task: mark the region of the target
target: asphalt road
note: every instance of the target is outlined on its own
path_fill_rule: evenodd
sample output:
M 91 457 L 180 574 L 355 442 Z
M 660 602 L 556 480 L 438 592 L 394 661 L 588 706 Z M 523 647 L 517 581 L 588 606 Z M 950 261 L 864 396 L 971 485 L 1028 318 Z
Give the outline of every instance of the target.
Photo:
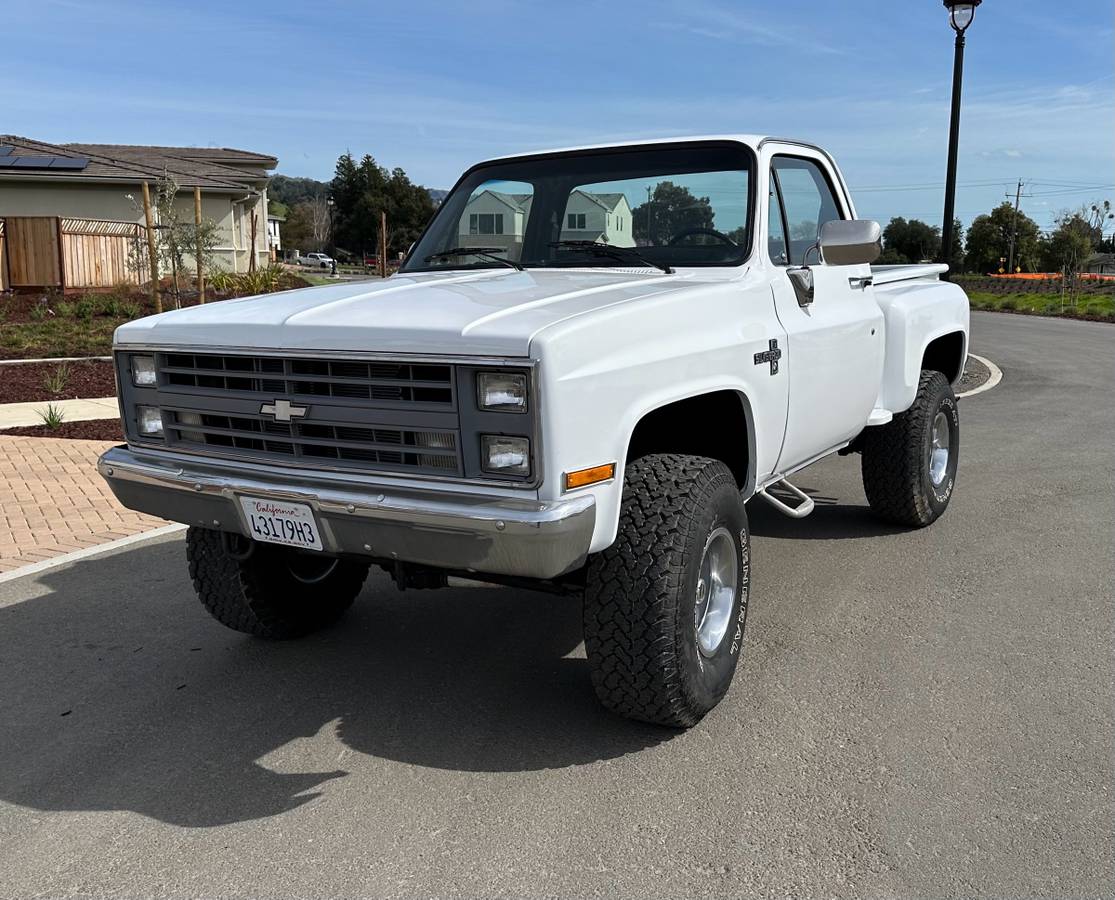
M 963 449 L 957 492 L 947 516 L 927 531 L 903 532 L 878 525 L 867 515 L 855 458 L 824 461 L 797 480 L 818 495 L 818 511 L 799 524 L 752 505 L 755 575 L 745 652 L 731 695 L 701 726 L 681 735 L 628 723 L 597 709 L 579 642 L 579 611 L 571 601 L 502 588 L 399 594 L 377 576 L 343 625 L 301 642 L 268 646 L 224 630 L 204 614 L 187 583 L 181 538 L 165 539 L 0 586 L 0 895 L 491 895 L 950 897 L 1110 896 L 1115 885 L 1113 568 L 1115 523 L 1115 327 L 977 313 L 972 348 L 1004 369 L 1000 387 L 962 402 Z

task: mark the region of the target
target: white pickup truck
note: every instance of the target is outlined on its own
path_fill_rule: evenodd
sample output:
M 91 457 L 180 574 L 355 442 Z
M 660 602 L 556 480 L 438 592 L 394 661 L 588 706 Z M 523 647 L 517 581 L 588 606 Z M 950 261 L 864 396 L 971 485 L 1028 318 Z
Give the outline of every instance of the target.
M 729 687 L 741 648 L 751 582 L 747 501 L 758 496 L 794 518 L 809 514 L 813 501 L 787 481 L 797 470 L 836 452 L 860 452 L 866 499 L 878 516 L 910 527 L 927 526 L 944 512 L 954 489 L 959 449 L 959 413 L 952 387 L 963 374 L 970 310 L 962 289 L 938 278 L 946 266 L 877 267 L 879 225 L 858 219 L 843 178 L 825 150 L 796 140 L 727 136 L 584 148 L 493 159 L 464 173 L 396 275 L 383 281 L 311 288 L 173 311 L 123 325 L 114 336 L 126 445 L 105 452 L 98 467 L 125 506 L 188 524 L 189 569 L 202 603 L 226 626 L 268 639 L 299 636 L 337 619 L 355 599 L 373 563 L 389 571 L 399 587 L 439 587 L 455 576 L 570 593 L 582 599 L 586 651 L 595 690 L 606 707 L 626 716 L 676 727 L 690 727 L 718 703 Z
M 334 263 L 333 259 L 326 254 L 321 252 L 310 252 L 308 253 L 299 253 L 293 258 L 296 264 L 308 267 L 322 269 L 330 269 Z

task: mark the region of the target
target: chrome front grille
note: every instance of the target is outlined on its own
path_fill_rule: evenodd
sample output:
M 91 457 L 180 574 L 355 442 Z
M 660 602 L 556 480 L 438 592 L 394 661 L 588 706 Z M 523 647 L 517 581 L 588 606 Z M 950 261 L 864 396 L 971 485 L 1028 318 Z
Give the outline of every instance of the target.
M 446 364 L 317 359 L 293 357 L 170 352 L 156 354 L 158 396 L 168 445 L 181 449 L 286 464 L 438 474 L 460 476 L 463 471 L 454 366 Z M 297 414 L 281 422 L 274 413 L 277 400 Z
M 244 393 L 274 394 L 289 397 L 357 399 L 385 403 L 405 403 L 427 408 L 454 408 L 453 369 L 451 365 L 204 354 L 167 353 L 163 355 L 160 369 L 167 385 Z

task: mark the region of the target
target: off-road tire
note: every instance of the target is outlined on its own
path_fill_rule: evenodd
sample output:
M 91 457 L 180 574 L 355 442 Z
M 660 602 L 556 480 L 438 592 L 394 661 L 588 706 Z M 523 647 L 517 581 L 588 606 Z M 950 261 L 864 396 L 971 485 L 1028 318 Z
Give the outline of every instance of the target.
M 872 511 L 879 517 L 891 523 L 915 527 L 925 527 L 941 516 L 947 507 L 955 488 L 960 436 L 958 403 L 948 379 L 940 372 L 925 370 L 921 374 L 914 404 L 884 426 L 870 427 L 864 432 L 862 454 L 862 475 L 865 493 Z M 944 477 L 939 485 L 934 485 L 930 475 L 930 454 L 933 422 L 939 412 L 945 413 L 950 430 L 949 458 Z
M 590 559 L 584 597 L 585 646 L 594 690 L 605 707 L 625 717 L 682 729 L 694 725 L 721 700 L 729 688 L 741 650 L 749 595 L 749 533 L 745 506 L 732 473 L 722 462 L 702 457 L 666 454 L 645 456 L 627 465 L 617 537 L 613 545 Z M 736 592 L 725 635 L 711 658 L 702 654 L 697 645 L 696 596 L 701 560 L 710 537 L 719 527 L 728 529 L 736 555 Z
M 314 581 L 300 580 L 291 570 L 300 562 L 291 556 L 299 551 L 256 543 L 247 559 L 239 559 L 229 553 L 219 532 L 191 526 L 187 533 L 187 554 L 190 575 L 199 599 L 213 617 L 229 628 L 261 638 L 277 640 L 301 637 L 336 621 L 356 599 L 367 576 L 369 564 L 340 558 L 331 571 Z

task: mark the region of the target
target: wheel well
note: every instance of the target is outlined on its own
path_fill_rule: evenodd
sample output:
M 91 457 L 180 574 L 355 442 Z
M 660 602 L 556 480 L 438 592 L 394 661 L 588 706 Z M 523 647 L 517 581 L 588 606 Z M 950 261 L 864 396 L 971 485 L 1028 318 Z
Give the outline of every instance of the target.
M 951 382 L 955 382 L 963 372 L 963 364 L 964 336 L 962 332 L 953 332 L 939 337 L 930 342 L 924 353 L 921 368 L 923 370 L 938 371 L 945 375 Z
M 750 435 L 745 399 L 735 391 L 723 390 L 684 399 L 650 411 L 637 424 L 629 442 L 627 457 L 628 461 L 654 453 L 677 453 L 702 456 L 720 460 L 728 466 L 741 490 L 747 487 L 749 475 Z

